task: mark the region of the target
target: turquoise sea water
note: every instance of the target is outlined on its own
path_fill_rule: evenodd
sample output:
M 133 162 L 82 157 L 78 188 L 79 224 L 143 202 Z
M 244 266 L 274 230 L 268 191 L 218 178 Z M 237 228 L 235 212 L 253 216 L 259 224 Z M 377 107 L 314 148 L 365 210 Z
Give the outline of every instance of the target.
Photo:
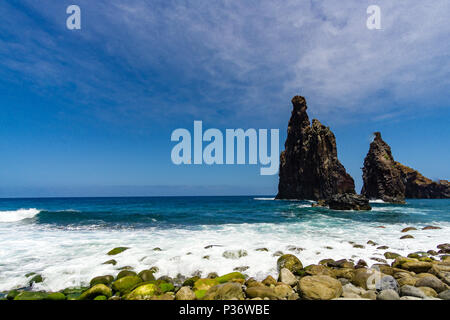
M 26 273 L 35 272 L 42 274 L 45 279 L 36 289 L 56 290 L 87 283 L 93 276 L 104 274 L 116 274 L 121 266 L 130 266 L 137 270 L 157 265 L 161 275 L 175 276 L 179 273 L 189 275 L 194 271 L 226 273 L 237 267 L 248 267 L 245 273 L 259 278 L 276 273 L 276 258 L 272 255 L 277 251 L 296 254 L 305 265 L 315 263 L 324 258 L 360 258 L 376 263 L 370 258 L 383 258 L 383 251 L 365 243 L 370 240 L 390 247 L 390 251 L 401 253 L 433 249 L 440 243 L 450 242 L 450 200 L 408 200 L 406 206 L 372 202 L 373 210 L 368 212 L 334 211 L 322 208 L 311 208 L 311 201 L 277 201 L 269 197 L 138 197 L 134 198 L 66 198 L 44 199 L 0 199 L 0 291 L 27 285 Z M 112 258 L 105 253 L 117 246 L 126 246 L 130 249 L 114 257 L 119 263 L 115 266 L 101 264 Z M 247 256 L 231 259 L 223 257 L 224 251 L 246 250 Z M 402 228 L 412 226 L 419 230 L 409 232 L 415 239 L 400 240 Z M 434 225 L 443 228 L 438 230 L 420 230 L 426 225 Z M 365 249 L 355 248 L 350 242 L 363 244 Z M 255 251 L 265 247 L 269 251 Z M 157 246 L 163 251 L 153 251 Z M 206 250 L 208 245 L 216 245 Z

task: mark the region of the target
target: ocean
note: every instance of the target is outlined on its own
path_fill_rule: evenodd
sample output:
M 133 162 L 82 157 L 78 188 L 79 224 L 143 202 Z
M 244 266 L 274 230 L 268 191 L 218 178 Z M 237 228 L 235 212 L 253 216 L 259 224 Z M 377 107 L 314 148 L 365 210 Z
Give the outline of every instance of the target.
M 279 201 L 269 197 L 153 197 L 0 199 L 0 291 L 27 286 L 28 281 L 25 274 L 33 272 L 43 275 L 44 280 L 32 289 L 52 291 L 88 284 L 94 276 L 109 274 L 116 275 L 121 267 L 129 266 L 138 271 L 155 266 L 160 268 L 156 276 L 165 275 L 174 277 L 178 274 L 188 276 L 200 270 L 204 276 L 211 272 L 222 274 L 231 272 L 238 267 L 248 267 L 243 273 L 261 280 L 268 275 L 276 276 L 276 251 L 295 254 L 306 265 L 316 263 L 325 258 L 340 259 L 363 259 L 370 264 L 378 263 L 371 258 L 384 258 L 383 253 L 389 251 L 403 254 L 436 248 L 438 244 L 450 242 L 450 199 L 436 200 L 408 199 L 406 205 L 388 204 L 378 201 L 372 202 L 373 210 L 365 212 L 329 210 L 325 208 L 311 208 L 311 201 Z M 415 238 L 400 240 L 402 229 L 410 226 L 419 229 L 408 232 Z M 108 256 L 107 252 L 118 245 L 130 248 L 116 256 Z M 427 225 L 439 226 L 440 230 L 420 230 Z M 116 266 L 102 263 L 111 259 L 117 260 Z M 232 256 L 240 250 L 246 250 L 242 257 Z M 377 247 L 366 243 L 370 240 L 377 242 Z M 383 245 L 389 246 L 388 250 L 376 249 Z M 355 248 L 353 244 L 361 244 L 365 248 Z M 267 251 L 256 251 L 265 247 Z

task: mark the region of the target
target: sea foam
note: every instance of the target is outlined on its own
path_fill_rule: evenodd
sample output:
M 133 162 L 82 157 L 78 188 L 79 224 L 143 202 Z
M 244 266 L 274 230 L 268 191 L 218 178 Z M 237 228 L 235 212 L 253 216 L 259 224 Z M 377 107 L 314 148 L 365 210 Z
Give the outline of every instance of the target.
M 0 222 L 15 222 L 20 221 L 26 219 L 32 218 L 41 212 L 41 211 L 35 208 L 32 208 L 28 209 L 20 209 L 12 211 L 0 211 Z

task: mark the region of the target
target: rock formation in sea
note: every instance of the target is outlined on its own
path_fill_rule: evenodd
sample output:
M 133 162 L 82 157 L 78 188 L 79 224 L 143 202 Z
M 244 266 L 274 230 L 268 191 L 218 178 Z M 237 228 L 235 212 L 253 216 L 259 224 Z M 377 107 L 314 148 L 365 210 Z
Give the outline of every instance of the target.
M 424 198 L 431 199 L 446 198 L 450 198 L 450 184 L 447 180 L 443 180 L 433 181 L 429 178 L 425 177 L 417 171 L 398 162 L 396 162 L 396 166 L 401 172 L 402 178 L 405 185 L 405 198 Z
M 355 194 L 354 180 L 346 171 L 344 167 L 339 161 L 337 157 L 336 139 L 330 128 L 323 125 L 317 119 L 313 119 L 311 125 L 307 112 L 307 106 L 305 98 L 300 96 L 296 96 L 292 99 L 293 109 L 288 127 L 288 133 L 285 145 L 285 149 L 281 154 L 280 159 L 279 182 L 277 199 L 307 199 L 312 200 L 329 199 L 333 195 L 346 193 Z
M 376 132 L 373 142 L 371 143 L 369 151 L 364 161 L 363 174 L 363 180 L 364 184 L 361 193 L 369 199 L 381 199 L 386 202 L 403 203 L 405 198 L 450 198 L 450 183 L 446 180 L 433 181 L 425 177 L 417 171 L 400 163 L 395 161 L 392 155 L 390 146 L 382 140 L 380 132 Z
M 402 174 L 396 164 L 392 155 L 390 146 L 381 138 L 381 132 L 374 132 L 374 139 L 370 145 L 369 151 L 364 161 L 363 174 L 363 187 L 361 193 L 363 195 L 370 199 L 381 199 L 386 202 L 399 203 L 404 203 L 405 193 L 405 184 L 403 183 Z

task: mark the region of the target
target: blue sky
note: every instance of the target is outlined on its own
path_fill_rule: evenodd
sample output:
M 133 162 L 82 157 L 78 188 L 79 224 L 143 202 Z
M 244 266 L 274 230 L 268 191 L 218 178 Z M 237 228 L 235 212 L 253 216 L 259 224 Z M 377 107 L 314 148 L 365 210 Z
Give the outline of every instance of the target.
M 27 196 L 276 194 L 278 176 L 259 176 L 259 165 L 209 166 L 174 166 L 169 157 L 174 143 L 170 141 L 170 133 L 177 128 L 192 128 L 194 120 L 202 120 L 204 128 L 280 128 L 280 150 L 284 143 L 291 108 L 290 99 L 298 93 L 307 97 L 310 116 L 331 127 L 336 135 L 340 160 L 355 179 L 358 192 L 361 187 L 361 168 L 373 131 L 381 131 L 384 139 L 391 145 L 396 160 L 413 167 L 432 179 L 449 179 L 450 63 L 449 20 L 450 4 L 447 0 L 425 1 L 265 1 L 185 1 L 101 0 L 93 1 L 0 1 L 0 197 Z M 66 9 L 72 3 L 81 7 L 82 30 L 66 29 Z M 379 4 L 382 14 L 382 30 L 368 30 L 366 8 L 372 4 Z

